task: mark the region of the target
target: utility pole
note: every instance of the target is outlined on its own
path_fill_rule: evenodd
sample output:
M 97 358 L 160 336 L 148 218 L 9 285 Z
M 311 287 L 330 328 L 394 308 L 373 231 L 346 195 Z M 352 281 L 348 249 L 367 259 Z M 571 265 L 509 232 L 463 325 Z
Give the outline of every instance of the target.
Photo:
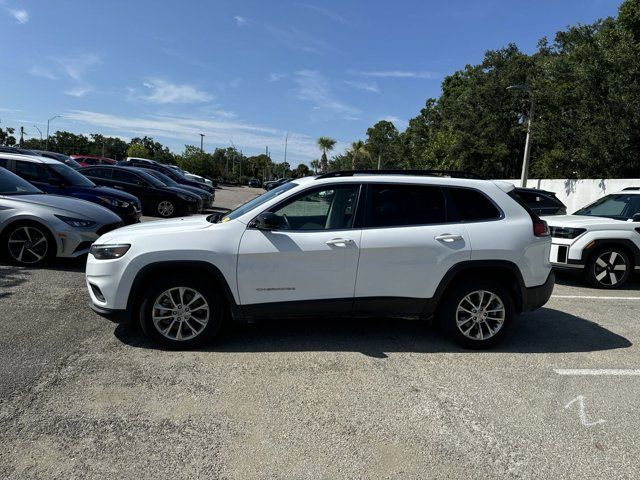
M 43 138 L 41 130 L 34 124 L 33 127 L 39 132 L 40 138 L 40 147 L 41 149 L 43 145 Z
M 50 122 L 54 120 L 56 118 L 61 118 L 61 116 L 59 115 L 54 115 L 54 116 L 48 119 L 47 122 L 46 139 L 45 150 L 48 150 L 49 140 L 49 130 Z
M 20 135 L 19 146 L 22 147 L 24 146 L 24 128 L 22 125 L 20 128 Z
M 286 165 L 287 161 L 287 154 L 288 136 L 288 132 L 287 132 L 285 137 L 285 141 L 284 158 L 284 162 Z
M 205 136 L 205 135 L 201 133 L 199 134 L 201 138 L 201 153 L 204 153 L 203 144 L 203 140 Z
M 377 167 L 378 170 L 382 169 L 381 168 L 381 161 L 382 147 L 380 147 L 378 158 Z
M 509 90 L 515 89 L 518 90 L 522 90 L 529 94 L 530 100 L 530 106 L 527 121 L 527 133 L 525 143 L 521 176 L 521 187 L 526 187 L 528 178 L 530 162 L 530 151 L 531 147 L 532 125 L 533 119 L 535 112 L 535 98 L 529 85 L 525 84 L 520 85 L 512 85 L 506 88 Z

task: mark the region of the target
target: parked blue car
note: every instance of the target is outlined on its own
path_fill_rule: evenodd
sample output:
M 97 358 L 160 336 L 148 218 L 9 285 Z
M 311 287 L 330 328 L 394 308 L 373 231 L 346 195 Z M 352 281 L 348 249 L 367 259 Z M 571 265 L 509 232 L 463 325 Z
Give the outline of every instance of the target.
M 92 202 L 107 208 L 120 216 L 125 224 L 139 223 L 142 209 L 140 201 L 133 195 L 113 188 L 98 186 L 77 171 L 58 161 L 49 158 L 14 154 L 0 153 L 0 166 L 18 175 L 46 193 L 68 196 Z

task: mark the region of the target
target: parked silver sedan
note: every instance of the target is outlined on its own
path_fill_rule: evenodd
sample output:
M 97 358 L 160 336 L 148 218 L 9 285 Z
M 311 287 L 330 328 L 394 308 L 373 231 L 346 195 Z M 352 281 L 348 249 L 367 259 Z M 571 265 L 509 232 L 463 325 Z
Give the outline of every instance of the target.
M 98 205 L 82 200 L 61 196 L 46 194 L 26 181 L 5 169 L 0 167 L 0 252 L 14 263 L 33 266 L 43 263 L 53 257 L 76 257 L 87 253 L 92 243 L 101 235 L 122 225 L 121 219 L 114 213 Z

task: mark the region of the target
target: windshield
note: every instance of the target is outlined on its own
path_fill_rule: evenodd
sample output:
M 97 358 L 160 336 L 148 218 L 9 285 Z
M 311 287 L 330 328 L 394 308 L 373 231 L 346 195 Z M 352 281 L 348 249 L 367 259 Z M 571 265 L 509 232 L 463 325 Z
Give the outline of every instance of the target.
M 94 183 L 83 175 L 68 166 L 64 164 L 53 163 L 48 165 L 48 166 L 62 177 L 68 184 L 72 186 L 83 187 L 95 187 Z
M 145 172 L 152 176 L 156 178 L 168 186 L 175 187 L 180 185 L 172 179 L 166 175 L 162 173 L 157 171 L 152 171 L 150 170 Z
M 43 193 L 43 192 L 26 181 L 5 169 L 0 167 L 0 195 L 16 195 L 39 194 Z
M 236 218 L 271 200 L 285 192 L 298 186 L 296 183 L 287 183 L 268 191 L 257 197 L 256 197 L 228 213 L 219 220 L 221 222 L 225 222 Z
M 632 219 L 634 215 L 640 213 L 640 195 L 636 194 L 615 194 L 608 195 L 575 212 L 574 215 L 595 216 L 603 217 L 622 220 L 627 220 Z

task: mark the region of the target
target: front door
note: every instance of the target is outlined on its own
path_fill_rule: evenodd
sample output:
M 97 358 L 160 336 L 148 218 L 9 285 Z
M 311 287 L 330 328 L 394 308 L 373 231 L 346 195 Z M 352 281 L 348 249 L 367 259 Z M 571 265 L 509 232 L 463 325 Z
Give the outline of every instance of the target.
M 353 228 L 360 188 L 359 184 L 341 184 L 309 189 L 269 210 L 278 217 L 279 226 L 272 230 L 261 230 L 249 225 L 241 240 L 238 259 L 238 285 L 240 300 L 247 315 L 259 317 L 285 316 L 290 313 L 298 316 L 306 311 L 309 315 L 330 314 L 349 314 L 352 306 L 359 253 L 361 229 Z

